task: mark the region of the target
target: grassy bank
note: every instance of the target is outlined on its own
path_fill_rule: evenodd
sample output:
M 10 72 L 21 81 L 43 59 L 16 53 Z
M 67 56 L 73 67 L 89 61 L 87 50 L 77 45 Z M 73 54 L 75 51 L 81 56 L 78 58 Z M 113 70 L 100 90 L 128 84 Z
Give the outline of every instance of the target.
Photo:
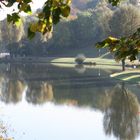
M 128 70 L 123 72 L 112 74 L 111 77 L 124 81 L 136 83 L 140 83 L 140 70 L 136 70 L 135 69 L 131 70 Z
M 113 79 L 114 78 L 124 81 L 135 83 L 140 83 L 140 70 L 136 69 L 128 68 L 126 68 L 126 71 L 122 72 L 122 68 L 121 63 L 116 63 L 114 59 L 108 59 L 101 57 L 97 57 L 99 58 L 86 58 L 85 62 L 90 62 L 94 63 L 95 61 L 96 65 L 84 65 L 85 68 L 96 69 L 102 69 L 106 70 L 104 69 L 113 70 L 119 70 L 120 72 L 110 75 Z M 75 66 L 75 58 L 56 58 L 52 60 L 51 63 L 56 66 L 61 67 L 70 68 L 74 68 Z M 135 63 L 131 63 L 128 61 L 126 61 L 127 66 L 128 65 L 132 65 L 136 64 L 136 66 L 138 62 L 136 61 Z
M 114 65 L 116 66 L 121 65 L 116 62 L 114 61 L 116 60 L 110 59 L 106 59 L 98 57 L 99 58 L 85 58 L 87 59 L 83 62 L 89 63 L 90 62 L 94 63 L 94 62 L 98 65 Z M 69 58 L 56 58 L 51 60 L 51 63 L 64 63 L 71 64 L 75 64 L 75 58 L 71 58 L 73 57 Z
M 91 63 L 96 63 L 96 65 L 84 65 L 85 68 L 89 68 L 96 69 L 100 68 L 101 69 L 107 69 L 120 70 L 122 69 L 120 64 L 116 62 L 114 61 L 116 60 L 110 59 L 99 58 L 101 57 L 97 58 L 86 58 L 86 60 L 84 62 L 88 63 L 93 62 Z M 76 64 L 75 62 L 75 58 L 56 58 L 52 60 L 51 63 L 51 64 L 56 66 L 58 67 L 71 68 L 75 68 Z

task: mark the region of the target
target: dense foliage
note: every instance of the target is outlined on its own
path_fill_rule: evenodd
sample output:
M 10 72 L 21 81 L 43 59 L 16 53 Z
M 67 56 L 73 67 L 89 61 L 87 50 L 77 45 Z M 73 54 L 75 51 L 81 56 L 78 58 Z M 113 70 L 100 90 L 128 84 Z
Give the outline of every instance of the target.
M 140 51 L 140 30 L 139 25 L 140 21 L 139 20 L 140 15 L 139 9 L 131 5 L 127 5 L 122 7 L 122 6 L 114 12 L 114 14 L 111 20 L 110 21 L 110 26 L 112 26 L 111 31 L 112 36 L 108 37 L 102 41 L 97 43 L 97 48 L 108 48 L 109 51 L 114 54 L 115 59 L 116 61 L 120 61 L 121 60 L 122 62 L 126 60 L 127 59 L 131 61 L 133 61 L 137 59 Z M 131 14 L 130 12 L 131 10 Z M 118 28 L 115 28 L 116 27 Z
M 52 29 L 53 24 L 57 24 L 63 16 L 64 17 L 68 17 L 68 16 L 70 13 L 70 6 L 71 0 L 48 0 L 44 3 L 43 8 L 36 16 L 36 21 L 30 23 L 30 25 L 28 29 L 28 36 L 29 38 L 33 38 L 34 37 L 36 32 L 41 32 L 42 34 L 46 34 L 46 33 L 51 31 Z M 19 25 L 21 21 L 19 14 L 19 13 L 23 12 L 31 15 L 32 11 L 30 4 L 33 1 L 31 0 L 2 0 L 0 1 L 1 5 L 3 5 L 7 7 L 11 7 L 16 3 L 17 3 L 17 7 L 18 11 L 12 13 L 7 15 L 7 20 L 10 24 L 11 22 L 14 24 Z

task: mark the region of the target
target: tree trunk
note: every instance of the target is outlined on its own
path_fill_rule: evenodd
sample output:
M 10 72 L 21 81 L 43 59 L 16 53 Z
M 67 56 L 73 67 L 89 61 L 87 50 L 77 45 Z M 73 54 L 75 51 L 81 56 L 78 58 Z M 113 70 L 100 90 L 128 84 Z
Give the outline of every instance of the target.
M 125 59 L 123 59 L 122 62 L 122 71 L 125 71 Z

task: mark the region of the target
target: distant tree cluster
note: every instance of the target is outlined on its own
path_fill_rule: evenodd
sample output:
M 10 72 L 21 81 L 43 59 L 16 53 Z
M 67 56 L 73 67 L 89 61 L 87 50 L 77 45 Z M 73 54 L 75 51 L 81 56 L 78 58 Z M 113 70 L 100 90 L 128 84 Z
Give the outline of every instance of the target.
M 55 26 L 54 25 L 53 33 L 47 33 L 44 35 L 37 33 L 33 39 L 29 41 L 27 37 L 27 29 L 30 23 L 35 20 L 34 16 L 30 16 L 23 19 L 22 25 L 18 27 L 14 25 L 9 24 L 9 25 L 6 24 L 6 20 L 0 22 L 0 45 L 1 43 L 0 50 L 3 51 L 9 51 L 12 56 L 22 55 L 23 56 L 28 56 L 32 55 L 37 56 L 47 56 L 49 52 L 59 52 L 68 54 L 72 55 L 66 50 L 70 50 L 71 48 L 78 49 L 84 48 L 88 50 L 89 48 L 94 47 L 94 44 L 106 38 L 110 35 L 116 37 L 124 36 L 128 36 L 136 31 L 140 24 L 140 11 L 138 7 L 138 3 L 136 3 L 132 0 L 128 0 L 116 8 L 113 7 L 104 0 L 100 0 L 92 1 L 94 0 L 89 0 L 86 2 L 82 1 L 73 1 L 73 7 L 79 8 L 76 17 L 65 20 L 64 19 Z M 99 51 L 95 49 L 95 55 Z M 84 8 L 79 9 L 81 4 Z M 41 9 L 36 12 L 40 13 Z
M 140 26 L 140 11 L 138 7 L 133 5 L 129 3 L 127 4 L 123 4 L 117 8 L 113 9 L 107 3 L 103 2 L 104 3 L 99 3 L 95 8 L 86 10 L 87 11 L 80 12 L 75 20 L 65 21 L 60 23 L 54 28 L 53 37 L 49 40 L 48 44 L 49 48 L 59 50 L 59 48 L 87 48 L 87 49 L 92 46 L 94 47 L 94 44 L 108 37 L 109 36 L 117 37 L 128 36 L 134 33 Z

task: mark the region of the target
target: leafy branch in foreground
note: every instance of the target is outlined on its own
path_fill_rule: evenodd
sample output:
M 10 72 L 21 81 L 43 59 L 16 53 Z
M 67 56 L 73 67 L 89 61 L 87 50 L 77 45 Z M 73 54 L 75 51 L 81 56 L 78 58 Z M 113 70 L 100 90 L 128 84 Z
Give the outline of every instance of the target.
M 136 60 L 138 55 L 140 51 L 140 27 L 135 33 L 128 37 L 122 37 L 119 39 L 120 38 L 109 37 L 102 41 L 103 42 L 98 42 L 96 45 L 97 48 L 108 48 L 109 52 L 113 53 L 116 61 L 123 61 L 121 62 L 125 63 L 125 60 L 128 59 L 132 62 L 132 61 Z M 124 68 L 123 69 L 124 71 Z
M 34 37 L 36 32 L 42 32 L 40 33 L 45 34 L 48 32 L 52 31 L 53 24 L 57 24 L 60 20 L 62 18 L 68 17 L 70 13 L 70 8 L 71 0 L 46 0 L 46 2 L 44 3 L 42 11 L 36 15 L 36 21 L 30 23 L 30 25 L 28 29 L 28 36 L 30 39 Z M 32 0 L 0 0 L 0 5 L 2 9 L 2 6 L 8 7 L 12 7 L 16 2 L 17 6 L 17 11 L 7 15 L 7 19 L 8 23 L 17 24 L 15 25 L 20 25 L 21 20 L 19 14 L 19 13 L 23 12 L 29 14 L 33 13 L 32 12 L 31 5 Z

